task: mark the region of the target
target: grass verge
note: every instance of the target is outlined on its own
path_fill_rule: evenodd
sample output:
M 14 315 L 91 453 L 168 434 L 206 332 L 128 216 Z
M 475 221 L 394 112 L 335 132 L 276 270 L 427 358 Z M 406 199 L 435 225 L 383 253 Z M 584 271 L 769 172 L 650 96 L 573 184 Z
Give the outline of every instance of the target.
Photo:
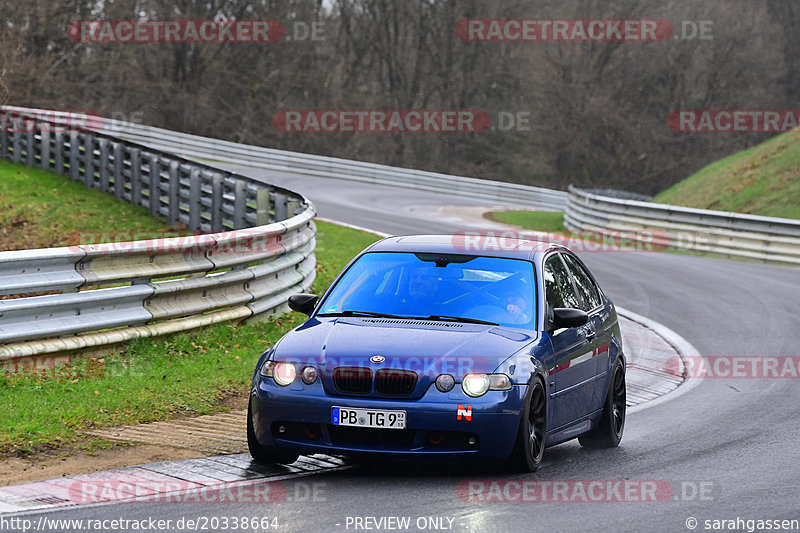
M 118 201 L 112 196 L 95 189 L 87 189 L 83 184 L 48 171 L 0 160 L 0 250 L 13 250 L 64 246 L 77 244 L 81 236 L 93 238 L 92 242 L 116 240 L 138 240 L 134 238 L 124 239 L 118 231 L 123 230 L 132 237 L 136 234 L 163 237 L 174 231 L 176 236 L 178 231 L 168 227 L 166 219 L 149 217 L 146 208 Z
M 795 132 L 789 132 L 773 138 L 759 145 L 714 163 L 659 194 L 653 201 L 698 208 L 748 213 L 767 216 L 800 219 L 800 135 Z
M 532 230 L 563 233 L 567 231 L 563 221 L 564 213 L 559 211 L 537 211 L 514 210 L 510 211 L 501 211 L 489 213 L 489 216 L 496 221 Z
M 167 419 L 171 417 L 210 413 L 219 410 L 221 399 L 247 388 L 256 360 L 263 351 L 289 329 L 302 322 L 303 316 L 293 313 L 255 324 L 239 325 L 224 324 L 207 328 L 198 333 L 134 341 L 123 353 L 114 353 L 102 358 L 76 359 L 71 364 L 38 374 L 0 374 L 0 453 L 31 452 L 42 446 L 58 446 L 83 440 L 90 446 L 103 446 L 104 442 L 82 439 L 80 430 Z M 4 234 L 14 234 L 13 241 L 30 248 L 65 244 L 63 235 L 75 230 L 103 232 L 109 227 L 155 232 L 167 230 L 165 222 L 149 218 L 144 211 L 54 174 L 0 162 L 0 202 L 25 218 L 26 224 L 14 227 L 6 212 L 0 222 Z M 317 278 L 314 288 L 320 294 L 354 255 L 377 239 L 376 235 L 318 221 Z

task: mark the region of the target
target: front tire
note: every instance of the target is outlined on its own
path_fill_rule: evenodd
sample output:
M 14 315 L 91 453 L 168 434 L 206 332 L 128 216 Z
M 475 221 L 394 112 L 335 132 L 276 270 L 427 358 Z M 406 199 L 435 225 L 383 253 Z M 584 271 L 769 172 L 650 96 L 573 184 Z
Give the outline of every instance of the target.
M 295 462 L 298 458 L 299 454 L 281 451 L 275 448 L 265 446 L 259 443 L 255 435 L 252 419 L 251 407 L 248 401 L 247 420 L 247 435 L 248 449 L 251 456 L 255 462 L 266 466 L 278 464 L 288 465 Z
M 537 377 L 529 388 L 526 397 L 514 450 L 512 453 L 511 462 L 515 470 L 526 472 L 534 472 L 539 468 L 544 454 L 546 431 L 546 397 L 543 382 Z
M 582 446 L 592 448 L 612 448 L 618 446 L 621 440 L 624 429 L 626 413 L 626 389 L 624 364 L 619 358 L 615 363 L 611 381 L 599 424 L 593 429 L 579 436 L 578 440 Z

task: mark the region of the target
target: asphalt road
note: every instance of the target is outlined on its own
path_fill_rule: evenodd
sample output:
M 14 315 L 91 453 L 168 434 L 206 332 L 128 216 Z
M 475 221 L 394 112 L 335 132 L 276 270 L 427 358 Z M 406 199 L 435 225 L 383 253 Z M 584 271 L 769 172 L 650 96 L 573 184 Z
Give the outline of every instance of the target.
M 46 512 L 52 518 L 172 518 L 206 516 L 277 516 L 280 531 L 343 531 L 392 530 L 375 522 L 356 521 L 354 517 L 410 517 L 410 530 L 433 530 L 430 523 L 416 522 L 419 517 L 444 517 L 441 525 L 454 531 L 690 531 L 686 521 L 695 517 L 698 531 L 708 531 L 706 520 L 800 519 L 800 388 L 798 379 L 707 378 L 690 392 L 629 415 L 622 445 L 613 450 L 586 451 L 573 442 L 547 449 L 543 466 L 537 473 L 517 476 L 492 467 L 378 462 L 361 463 L 348 470 L 320 474 L 304 479 L 324 491 L 314 501 L 292 498 L 278 504 L 120 504 Z M 681 334 L 704 355 L 773 356 L 800 356 L 800 270 L 667 253 L 582 253 L 601 285 L 618 305 L 655 320 Z M 438 205 L 479 205 L 437 194 L 247 170 L 249 174 L 306 194 L 318 205 L 319 215 L 391 233 L 444 233 L 466 229 L 463 224 L 437 216 Z M 461 481 L 485 479 L 545 482 L 559 480 L 646 480 L 671 484 L 678 494 L 656 491 L 655 501 L 627 501 L 622 503 L 478 501 L 456 490 Z M 508 497 L 517 496 L 516 485 L 508 485 Z

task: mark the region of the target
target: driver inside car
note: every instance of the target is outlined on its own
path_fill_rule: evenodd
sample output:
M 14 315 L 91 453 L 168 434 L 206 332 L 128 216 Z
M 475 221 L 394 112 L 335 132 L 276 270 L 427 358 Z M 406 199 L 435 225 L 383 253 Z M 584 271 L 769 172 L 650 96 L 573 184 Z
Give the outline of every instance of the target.
M 423 266 L 413 268 L 409 274 L 408 280 L 407 295 L 401 301 L 412 313 L 416 309 L 422 311 L 430 308 L 430 304 L 434 301 L 439 288 L 439 279 L 432 267 Z
M 516 324 L 523 324 L 528 323 L 531 319 L 529 308 L 530 307 L 524 297 L 517 293 L 513 292 L 509 292 L 504 295 L 505 310 L 507 311 L 511 318 L 509 321 Z

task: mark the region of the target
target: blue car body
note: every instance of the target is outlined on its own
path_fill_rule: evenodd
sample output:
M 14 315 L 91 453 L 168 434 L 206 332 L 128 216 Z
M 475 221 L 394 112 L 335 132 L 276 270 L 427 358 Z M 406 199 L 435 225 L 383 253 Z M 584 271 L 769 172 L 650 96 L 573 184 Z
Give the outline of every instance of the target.
M 254 372 L 249 406 L 251 429 L 260 446 L 302 454 L 379 454 L 399 456 L 469 456 L 481 459 L 502 460 L 510 457 L 515 446 L 529 386 L 537 379 L 543 381 L 546 399 L 546 446 L 575 438 L 597 426 L 604 408 L 615 362 L 624 360 L 615 307 L 591 278 L 599 305 L 584 305 L 589 318 L 584 326 L 553 330 L 548 328 L 549 312 L 544 278 L 568 261 L 560 254 L 567 255 L 588 273 L 581 261 L 564 247 L 524 240 L 509 246 L 470 250 L 451 236 L 408 236 L 387 238 L 370 246 L 352 261 L 323 296 L 306 322 L 292 330 L 261 356 Z M 527 325 L 502 324 L 498 325 L 430 319 L 400 319 L 363 316 L 322 316 L 327 299 L 347 271 L 365 255 L 375 253 L 445 254 L 523 260 L 531 266 L 535 312 Z M 368 368 L 375 377 L 380 369 L 412 369 L 417 375 L 414 386 L 401 396 L 379 393 L 374 385 L 360 393 L 342 393 L 334 382 L 336 367 Z M 337 407 L 406 411 L 406 429 L 377 429 L 339 426 L 333 423 Z M 319 378 L 309 385 L 298 377 L 284 387 L 259 371 L 267 361 L 292 362 L 298 369 L 309 364 L 319 370 Z M 466 373 L 504 374 L 511 379 L 508 390 L 490 390 L 479 397 L 468 396 L 459 384 Z M 441 374 L 451 374 L 457 384 L 447 392 L 440 391 L 433 382 Z

